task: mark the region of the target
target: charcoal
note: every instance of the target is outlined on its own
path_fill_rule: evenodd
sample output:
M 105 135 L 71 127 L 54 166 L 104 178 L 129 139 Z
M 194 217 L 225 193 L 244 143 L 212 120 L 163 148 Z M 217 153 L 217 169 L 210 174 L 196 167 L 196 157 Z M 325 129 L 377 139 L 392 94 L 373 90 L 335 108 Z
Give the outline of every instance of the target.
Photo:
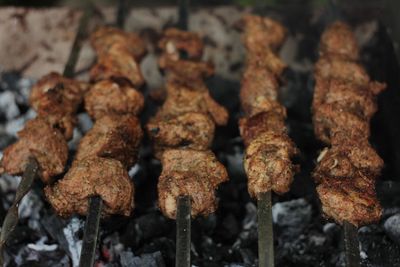
M 395 242 L 400 245 L 400 213 L 398 214 L 396 214 L 388 218 L 384 223 L 384 229 L 388 236 Z
M 273 222 L 280 226 L 285 228 L 293 232 L 289 235 L 296 235 L 304 229 L 311 220 L 311 214 L 312 210 L 310 205 L 303 199 L 298 199 L 289 201 L 277 203 L 272 206 L 272 212 Z M 285 231 L 286 235 L 289 232 Z

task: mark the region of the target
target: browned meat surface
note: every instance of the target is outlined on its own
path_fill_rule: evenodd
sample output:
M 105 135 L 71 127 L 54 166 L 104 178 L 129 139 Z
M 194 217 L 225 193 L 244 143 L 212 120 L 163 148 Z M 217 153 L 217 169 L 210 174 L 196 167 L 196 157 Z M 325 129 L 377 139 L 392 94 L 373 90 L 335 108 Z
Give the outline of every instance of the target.
M 322 203 L 322 210 L 329 218 L 333 218 L 337 222 L 341 224 L 346 220 L 356 226 L 360 226 L 373 223 L 379 221 L 382 214 L 382 208 L 376 196 L 374 183 L 372 181 L 361 176 L 352 176 L 354 177 L 343 179 L 325 179 L 324 183 L 317 185 L 317 191 Z
M 242 41 L 246 47 L 249 52 L 256 50 L 260 48 L 268 48 L 276 49 L 280 47 L 285 39 L 286 33 L 286 29 L 278 22 L 270 18 L 253 15 L 245 15 L 242 19 L 240 27 L 243 28 Z
M 107 53 L 99 54 L 97 62 L 90 70 L 90 77 L 93 82 L 97 81 L 109 79 L 125 79 L 131 82 L 133 86 L 138 87 L 142 86 L 144 83 L 144 79 L 142 74 L 138 63 L 135 58 L 130 55 L 129 49 L 118 43 L 114 43 L 107 51 Z
M 193 61 L 185 60 L 174 61 L 167 58 L 161 58 L 159 61 L 159 66 L 167 72 L 167 78 L 168 82 L 180 84 L 189 87 L 193 89 L 202 90 L 207 90 L 206 86 L 203 79 L 210 76 L 214 73 L 214 68 L 212 64 L 208 62 L 197 62 Z
M 180 60 L 180 52 L 185 51 L 189 59 L 198 60 L 202 57 L 204 47 L 203 43 L 200 37 L 197 33 L 184 31 L 174 28 L 168 28 L 164 33 L 162 38 L 159 43 L 159 48 L 163 50 L 165 56 L 173 60 Z
M 45 194 L 50 203 L 59 216 L 66 217 L 76 213 L 86 215 L 88 208 L 89 198 L 92 196 L 100 196 L 104 202 L 103 213 L 105 215 L 117 214 L 129 216 L 133 208 L 134 202 L 134 187 L 123 164 L 117 160 L 109 158 L 93 157 L 87 157 L 87 158 L 76 161 L 66 175 L 54 185 L 45 187 Z
M 158 112 L 156 116 L 156 120 L 161 120 L 173 118 L 184 113 L 195 112 L 206 114 L 209 114 L 213 119 L 217 125 L 226 125 L 228 118 L 228 113 L 226 109 L 222 106 L 217 103 L 210 95 L 208 91 L 204 90 L 191 90 L 191 89 L 177 84 L 173 84 L 168 82 L 166 86 L 167 92 L 167 97 L 163 105 Z
M 370 79 L 364 68 L 359 64 L 352 61 L 337 58 L 333 57 L 321 57 L 315 65 L 315 76 L 318 77 L 318 76 L 324 79 L 335 79 L 352 83 L 363 86 L 367 85 L 370 81 Z
M 105 26 L 104 27 L 100 27 L 90 35 L 90 42 L 96 53 L 100 55 L 104 53 L 108 53 L 109 48 L 117 43 L 125 46 L 129 51 L 131 55 L 137 60 L 139 60 L 146 54 L 147 50 L 145 42 L 137 34 L 130 32 L 125 32 L 119 29 L 113 27 Z
M 313 177 L 318 184 L 317 189 L 322 205 L 322 209 L 325 214 L 339 223 L 347 221 L 357 226 L 368 224 L 378 221 L 382 213 L 382 209 L 376 196 L 375 189 L 375 181 L 379 175 L 384 165 L 383 161 L 369 143 L 369 123 L 371 118 L 377 110 L 376 95 L 385 89 L 386 85 L 378 82 L 371 81 L 365 70 L 357 61 L 359 57 L 359 50 L 354 35 L 349 26 L 341 22 L 336 22 L 326 29 L 321 38 L 320 51 L 321 56 L 315 67 L 315 75 L 316 83 L 313 102 L 313 114 L 314 130 L 317 137 L 324 142 L 332 146 L 324 149 L 319 156 Z
M 79 144 L 75 160 L 75 162 L 79 162 L 85 158 L 97 156 L 100 157 L 112 158 L 120 161 L 127 168 L 133 165 L 137 159 L 139 146 L 142 136 L 143 135 L 139 120 L 134 116 L 128 115 L 106 115 L 97 120 L 93 127 L 81 140 Z
M 331 136 L 335 133 L 342 131 L 347 132 L 349 136 L 355 137 L 363 139 L 368 139 L 370 135 L 370 130 L 369 121 L 354 114 L 342 108 L 335 105 L 329 104 L 324 104 L 319 107 L 314 113 L 313 118 L 314 130 L 316 137 L 326 144 L 330 144 L 331 140 Z
M 190 112 L 178 116 L 168 120 L 151 120 L 146 126 L 148 134 L 154 143 L 157 157 L 159 157 L 163 150 L 166 148 L 180 147 L 198 150 L 205 150 L 209 149 L 213 139 L 215 128 L 213 120 L 207 115 L 200 113 Z
M 159 180 L 158 188 L 159 200 L 159 206 L 164 215 L 170 218 L 176 218 L 176 202 L 178 196 L 189 195 L 192 200 L 192 216 L 201 215 L 207 215 L 215 210 L 216 206 L 214 191 L 218 185 L 228 179 L 228 175 L 224 166 L 218 161 L 213 153 L 209 151 L 199 151 L 188 149 L 171 149 L 164 152 L 161 159 L 163 168 Z
M 243 139 L 245 146 L 248 146 L 251 142 L 255 138 L 263 133 L 268 132 L 279 134 L 286 134 L 287 130 L 284 121 L 285 117 L 278 113 L 271 111 L 269 112 L 262 112 L 255 115 L 251 117 L 245 117 L 240 119 L 239 122 L 240 133 Z
M 272 49 L 263 47 L 261 48 L 256 50 L 251 52 L 252 53 L 248 53 L 246 63 L 247 64 L 246 68 L 254 70 L 254 68 L 258 68 L 263 70 L 266 69 L 268 70 L 275 75 L 280 76 L 286 67 L 286 65 Z
M 320 46 L 320 51 L 322 56 L 327 55 L 332 55 L 352 60 L 358 60 L 359 56 L 359 50 L 357 42 L 353 33 L 349 26 L 345 23 L 338 21 L 329 26 L 324 32 L 321 37 Z
M 279 108 L 280 104 L 277 102 L 278 96 L 278 91 L 279 85 L 274 75 L 269 71 L 265 68 L 254 67 L 251 65 L 246 68 L 241 81 L 240 99 L 242 108 L 243 108 L 244 112 L 250 116 L 254 115 L 260 112 L 265 112 L 279 109 L 279 112 L 285 113 L 284 108 Z
M 297 170 L 297 167 L 293 165 L 290 159 L 298 152 L 293 142 L 285 135 L 266 132 L 257 136 L 247 147 L 245 151 L 244 164 L 244 168 L 248 178 L 248 188 L 249 192 L 252 197 L 257 197 L 259 193 L 271 191 L 272 190 L 279 194 L 285 193 L 289 191 L 294 175 Z
M 66 139 L 72 138 L 73 130 L 75 124 L 75 120 L 74 116 L 83 99 L 83 96 L 87 89 L 87 86 L 83 83 L 70 79 L 64 77 L 60 74 L 53 72 L 40 79 L 32 88 L 30 96 L 30 103 L 33 109 L 37 112 L 39 117 L 45 118 L 52 125 L 62 131 Z
M 138 115 L 144 107 L 144 98 L 142 94 L 127 83 L 118 83 L 111 80 L 104 80 L 94 84 L 85 96 L 85 109 L 92 118 L 98 119 L 106 115 L 115 114 L 123 115 L 125 114 Z
M 35 157 L 39 165 L 39 173 L 40 177 L 44 183 L 50 183 L 52 178 L 53 177 L 63 172 L 68 158 L 68 146 L 62 134 L 58 130 L 53 128 L 45 119 L 37 118 L 27 122 L 23 130 L 18 133 L 19 140 L 5 149 L 1 164 L 5 172 L 12 175 L 18 175 L 23 173 L 25 167 L 28 162 L 29 157 Z

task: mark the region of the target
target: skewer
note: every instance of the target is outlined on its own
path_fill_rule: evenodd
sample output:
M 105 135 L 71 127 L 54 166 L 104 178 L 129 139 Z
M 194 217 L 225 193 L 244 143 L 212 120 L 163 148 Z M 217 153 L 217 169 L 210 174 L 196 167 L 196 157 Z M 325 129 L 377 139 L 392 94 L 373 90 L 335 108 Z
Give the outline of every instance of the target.
M 189 196 L 180 196 L 177 201 L 176 232 L 176 262 L 175 267 L 190 267 L 191 265 L 190 261 L 191 241 L 191 200 Z M 178 28 L 182 30 L 188 30 L 189 4 L 189 0 L 179 0 L 178 7 Z M 182 52 L 181 57 L 184 58 L 188 55 Z
M 103 200 L 98 196 L 94 196 L 89 198 L 89 205 L 86 218 L 82 248 L 81 250 L 79 266 L 84 267 L 94 266 L 98 236 L 100 225 L 100 221 L 102 210 L 103 204 Z M 116 12 L 116 27 L 123 29 L 124 25 L 127 5 L 125 0 L 119 0 Z
M 357 238 L 358 231 L 357 227 L 350 223 L 346 221 L 345 221 L 343 225 L 344 231 L 344 242 L 345 246 L 346 262 L 346 266 L 349 267 L 360 267 L 360 258 L 359 245 L 358 236 Z
M 177 229 L 176 238 L 176 267 L 183 267 L 190 266 L 190 258 L 191 236 L 191 201 L 189 196 L 182 196 L 178 198 L 177 205 L 177 210 L 176 225 Z
M 258 217 L 258 244 L 259 266 L 262 267 L 274 267 L 274 252 L 273 233 L 272 214 L 271 191 L 267 191 L 269 192 L 260 193 L 258 197 L 258 211 L 257 209 Z
M 17 225 L 19 220 L 18 211 L 19 204 L 32 187 L 35 179 L 38 175 L 38 170 L 39 168 L 38 163 L 35 158 L 31 157 L 28 161 L 21 180 L 16 191 L 16 196 L 12 205 L 7 212 L 1 229 L 0 240 L 0 265 L 3 266 L 4 262 L 3 253 L 4 255 L 4 249 L 9 238 L 11 237 L 12 233 Z M 63 76 L 70 78 L 74 76 L 74 70 L 82 44 L 82 41 L 86 34 L 87 26 L 93 10 L 93 6 L 89 5 L 85 7 L 84 12 L 79 22 L 78 30 L 73 43 L 70 54 L 64 69 Z

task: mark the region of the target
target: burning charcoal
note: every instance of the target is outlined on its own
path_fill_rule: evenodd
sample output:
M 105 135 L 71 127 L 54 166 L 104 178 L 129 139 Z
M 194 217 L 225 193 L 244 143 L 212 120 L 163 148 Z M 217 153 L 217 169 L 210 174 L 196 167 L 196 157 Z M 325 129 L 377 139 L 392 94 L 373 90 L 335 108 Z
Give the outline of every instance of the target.
M 385 231 L 393 241 L 400 245 L 400 213 L 398 214 L 396 214 L 388 218 L 385 222 L 383 226 Z
M 273 205 L 272 210 L 273 221 L 280 226 L 285 227 L 291 228 L 292 231 L 301 232 L 307 225 L 311 219 L 311 211 L 312 213 L 311 205 L 307 203 L 304 199 L 298 199 L 296 200 L 292 200 L 290 201 L 277 203 Z

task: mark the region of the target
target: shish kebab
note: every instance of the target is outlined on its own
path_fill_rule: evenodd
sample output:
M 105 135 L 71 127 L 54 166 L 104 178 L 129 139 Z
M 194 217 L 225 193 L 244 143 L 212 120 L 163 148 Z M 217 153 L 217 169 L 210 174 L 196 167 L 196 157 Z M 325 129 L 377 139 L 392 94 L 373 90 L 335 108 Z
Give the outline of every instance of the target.
M 124 32 L 118 29 L 110 27 L 101 27 L 90 36 L 91 43 L 98 56 L 97 64 L 90 70 L 90 76 L 92 83 L 84 98 L 84 105 L 87 112 L 95 122 L 93 128 L 87 132 L 81 140 L 74 160 L 71 167 L 65 176 L 54 185 L 45 187 L 45 195 L 59 216 L 67 217 L 75 213 L 87 215 L 89 207 L 89 199 L 94 197 L 99 196 L 104 207 L 101 212 L 105 215 L 119 214 L 129 216 L 134 206 L 134 188 L 127 171 L 137 160 L 139 147 L 143 133 L 137 116 L 143 108 L 144 99 L 140 92 L 135 89 L 143 85 L 144 81 L 138 63 L 146 52 L 145 44 L 136 34 Z M 91 251 L 89 255 L 81 256 L 80 266 L 93 266 L 95 252 Z M 89 248 L 93 250 L 96 246 L 96 242 Z
M 274 266 L 273 239 L 271 208 L 271 191 L 280 194 L 288 192 L 298 167 L 292 163 L 291 158 L 299 152 L 287 134 L 287 130 L 285 125 L 286 111 L 285 107 L 280 104 L 278 99 L 279 87 L 279 78 L 286 66 L 275 52 L 282 44 L 285 38 L 286 30 L 280 23 L 271 19 L 253 15 L 247 15 L 242 18 L 240 25 L 242 29 L 242 40 L 247 51 L 247 60 L 241 83 L 240 98 L 242 108 L 245 114 L 239 121 L 240 132 L 245 145 L 244 168 L 248 178 L 248 188 L 250 195 L 258 200 L 259 266 Z
M 322 204 L 322 210 L 326 216 L 333 219 L 339 224 L 343 224 L 345 229 L 345 240 L 352 241 L 346 238 L 350 234 L 357 239 L 357 227 L 376 222 L 381 218 L 382 208 L 377 198 L 375 188 L 375 182 L 383 167 L 384 163 L 368 141 L 370 134 L 369 122 L 371 118 L 377 110 L 376 98 L 378 94 L 386 88 L 385 84 L 371 80 L 364 68 L 358 63 L 359 57 L 359 49 L 354 34 L 349 26 L 342 22 L 335 22 L 327 28 L 321 36 L 320 45 L 320 57 L 315 66 L 315 89 L 312 107 L 315 136 L 330 147 L 324 149 L 318 157 L 313 177 L 318 185 L 317 191 Z M 353 246 L 351 253 L 347 253 L 347 266 L 359 266 L 359 259 L 358 240 Z
M 76 121 L 76 113 L 87 88 L 87 84 L 69 79 L 74 76 L 74 71 L 83 40 L 86 36 L 87 26 L 94 7 L 89 5 L 85 9 L 78 26 L 78 30 L 62 75 L 54 72 L 42 77 L 32 89 L 29 100 L 32 107 L 37 112 L 37 117 L 27 122 L 23 130 L 18 132 L 19 140 L 5 149 L 1 164 L 1 171 L 13 175 L 24 174 L 17 189 L 16 196 L 12 205 L 9 209 L 3 222 L 0 239 L 0 265 L 3 265 L 3 250 L 8 239 L 18 223 L 18 205 L 31 188 L 36 178 L 40 178 L 45 184 L 52 182 L 54 177 L 63 172 L 67 161 L 68 153 L 67 141 L 71 138 Z
M 215 125 L 226 125 L 228 117 L 227 110 L 221 106 L 212 99 L 203 79 L 213 73 L 213 66 L 209 63 L 200 61 L 203 51 L 203 42 L 197 34 L 172 28 L 165 31 L 163 37 L 159 43 L 162 53 L 158 65 L 166 72 L 166 88 L 167 96 L 162 106 L 146 126 L 148 134 L 153 141 L 155 154 L 162 162 L 162 170 L 158 184 L 159 205 L 162 212 L 166 217 L 178 220 L 180 210 L 178 206 L 180 197 L 189 197 L 189 211 L 188 216 L 208 215 L 216 210 L 217 201 L 215 191 L 219 184 L 227 180 L 228 176 L 225 167 L 219 162 L 214 154 L 209 149 L 213 139 Z M 176 266 L 190 266 L 190 238 L 183 254 L 178 253 L 180 248 L 177 244 L 177 251 Z M 181 56 L 182 50 L 186 55 L 185 60 Z

